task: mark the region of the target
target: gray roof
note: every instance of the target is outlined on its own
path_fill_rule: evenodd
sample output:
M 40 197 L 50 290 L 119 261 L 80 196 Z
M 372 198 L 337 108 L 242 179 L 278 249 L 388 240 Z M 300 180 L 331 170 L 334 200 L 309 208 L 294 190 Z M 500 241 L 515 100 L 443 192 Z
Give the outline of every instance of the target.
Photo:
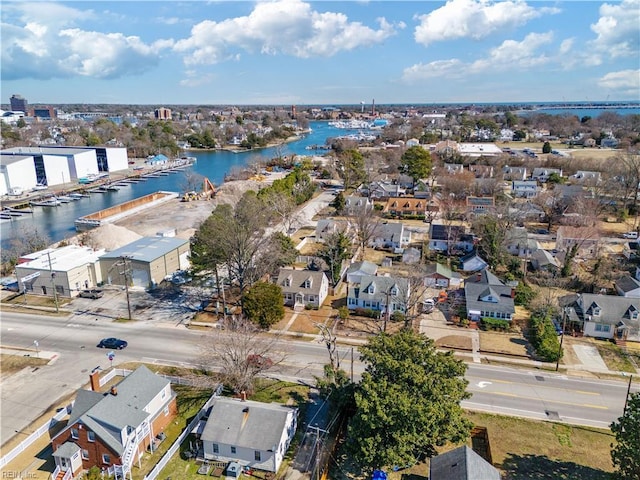
M 325 275 L 323 271 L 302 270 L 298 270 L 290 268 L 281 268 L 278 276 L 277 283 L 282 289 L 284 293 L 302 293 L 319 294 Z M 306 280 L 311 280 L 311 284 L 309 288 L 304 287 Z M 288 280 L 290 284 L 289 286 L 286 285 Z
M 8 149 L 2 150 L 2 154 L 20 153 L 18 154 L 33 155 L 60 155 L 64 156 L 69 155 L 73 155 L 87 151 L 87 149 L 72 147 L 61 147 L 39 146 L 30 147 L 26 146 L 21 146 L 19 147 L 13 147 Z
M 66 430 L 79 422 L 85 425 L 101 439 L 116 453 L 120 455 L 124 452 L 119 432 L 126 426 L 137 427 L 150 415 L 143 410 L 155 396 L 169 384 L 169 380 L 163 378 L 153 373 L 146 366 L 141 366 L 116 385 L 117 395 L 113 395 L 109 393 L 101 394 L 84 390 L 79 390 L 77 399 L 81 403 L 74 405 Z
M 124 256 L 131 257 L 132 260 L 144 262 L 151 262 L 188 243 L 188 240 L 172 237 L 144 237 L 117 249 L 106 253 L 99 258 L 102 259 L 111 259 L 120 258 Z
M 80 447 L 74 443 L 70 442 L 66 442 L 61 445 L 54 451 L 52 455 L 56 457 L 70 458 L 78 452 L 80 451 Z
M 511 287 L 505 285 L 494 275 L 486 269 L 472 276 L 465 281 L 465 295 L 467 310 L 487 311 L 499 313 L 509 313 L 513 315 L 515 312 L 514 300 L 511 295 L 512 294 Z M 486 297 L 490 295 L 498 301 L 495 302 L 483 301 L 480 299 Z
M 628 275 L 625 275 L 619 279 L 615 282 L 615 286 L 620 290 L 625 293 L 627 293 L 640 288 L 640 282 L 634 278 Z
M 378 267 L 377 265 L 371 262 L 367 261 L 362 261 L 360 262 L 356 262 L 350 265 L 347 270 L 347 275 L 359 274 L 364 275 L 375 275 L 377 271 Z
M 452 226 L 437 224 L 431 224 L 430 239 L 433 240 L 446 240 L 457 241 L 460 235 L 464 234 L 464 227 L 460 226 L 452 225 Z
M 500 472 L 469 447 L 465 445 L 436 456 L 430 459 L 430 480 L 500 480 Z
M 401 278 L 374 276 L 369 276 L 363 275 L 360 280 L 360 284 L 357 288 L 355 297 L 367 301 L 374 301 L 386 303 L 387 292 L 391 290 L 396 285 L 399 293 L 393 298 L 398 299 L 404 299 L 404 297 L 408 295 L 409 288 L 407 279 Z M 374 293 L 367 293 L 367 291 L 372 284 L 374 287 Z
M 252 401 L 244 401 L 232 398 L 218 398 L 214 404 L 205 427 L 201 436 L 201 440 L 219 444 L 232 445 L 238 447 L 264 451 L 270 450 L 279 445 L 287 422 L 287 418 L 292 412 L 297 415 L 296 409 L 275 403 L 270 404 Z
M 552 266 L 556 268 L 560 268 L 560 265 L 558 261 L 551 253 L 543 249 L 539 249 L 534 251 L 531 257 L 531 261 L 533 266 L 537 269 L 549 266 Z
M 451 270 L 451 269 L 444 265 L 439 263 L 435 263 L 433 264 L 429 264 L 425 266 L 424 273 L 425 276 L 430 276 L 438 274 L 450 279 L 453 278 L 461 278 L 460 274 Z
M 404 227 L 403 223 L 390 222 L 379 225 L 376 231 L 376 236 L 383 237 L 390 237 L 394 240 L 400 241 Z
M 614 325 L 618 325 L 622 323 L 626 326 L 635 331 L 640 327 L 640 320 L 631 318 L 630 314 L 634 311 L 640 312 L 640 299 L 613 295 L 590 294 L 584 293 L 574 297 L 575 301 L 572 303 L 565 300 L 560 306 L 567 305 L 575 312 L 575 318 L 581 321 L 588 320 L 589 315 L 592 321 L 599 323 Z M 596 306 L 601 308 L 601 313 L 597 316 L 593 315 Z

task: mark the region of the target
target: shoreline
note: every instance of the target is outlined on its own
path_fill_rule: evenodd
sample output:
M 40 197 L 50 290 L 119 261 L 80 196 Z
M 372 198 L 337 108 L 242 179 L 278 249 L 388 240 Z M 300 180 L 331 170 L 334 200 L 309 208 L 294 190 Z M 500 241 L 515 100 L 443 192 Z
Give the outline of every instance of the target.
M 278 142 L 271 142 L 266 145 L 249 149 L 238 146 L 230 145 L 222 147 L 210 148 L 197 148 L 193 147 L 182 150 L 186 152 L 192 151 L 197 152 L 214 152 L 223 151 L 233 153 L 247 153 L 260 150 L 277 147 L 289 143 L 297 141 L 309 134 L 312 130 L 308 129 L 299 134 L 290 136 Z

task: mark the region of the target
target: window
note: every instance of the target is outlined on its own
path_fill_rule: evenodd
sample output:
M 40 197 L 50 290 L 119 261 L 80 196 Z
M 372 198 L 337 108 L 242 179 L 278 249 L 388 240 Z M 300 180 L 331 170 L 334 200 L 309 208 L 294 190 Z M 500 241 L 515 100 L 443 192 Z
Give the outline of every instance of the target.
M 166 391 L 164 388 L 161 393 L 161 399 L 164 399 L 166 396 Z
M 313 295 L 308 295 L 308 298 L 309 302 L 314 302 L 315 300 L 315 296 Z
M 110 464 L 110 456 L 107 454 L 102 454 L 102 463 L 106 464 Z
M 261 452 L 256 450 L 254 453 L 254 459 L 257 461 L 261 461 Z
M 596 324 L 595 325 L 595 331 L 598 332 L 609 332 L 610 330 L 610 325 Z
M 95 433 L 92 431 L 87 431 L 87 440 L 90 442 L 95 442 Z
M 357 303 L 357 299 L 355 298 L 349 297 L 348 299 L 348 303 L 351 305 L 356 305 Z
M 57 294 L 62 295 L 64 294 L 64 286 L 62 285 L 56 285 L 55 288 Z
M 87 460 L 89 460 L 89 451 L 86 449 L 82 449 L 82 459 Z
M 79 434 L 78 429 L 74 428 L 72 428 L 71 431 L 71 437 L 74 439 L 79 439 Z
M 231 446 L 230 449 L 230 450 L 232 454 L 236 454 L 236 448 L 235 446 Z
M 218 444 L 214 443 L 213 445 L 212 443 L 212 449 L 213 453 L 219 453 L 219 448 Z
M 169 414 L 169 407 L 168 405 L 166 406 L 165 407 L 163 411 L 165 416 L 168 416 Z

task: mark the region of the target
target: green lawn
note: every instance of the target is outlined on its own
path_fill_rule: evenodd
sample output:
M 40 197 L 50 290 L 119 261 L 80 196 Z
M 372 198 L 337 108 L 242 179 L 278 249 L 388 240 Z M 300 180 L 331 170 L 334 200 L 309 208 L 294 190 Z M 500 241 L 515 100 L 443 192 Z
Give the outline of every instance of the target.
M 302 423 L 309 389 L 303 385 L 266 379 L 257 379 L 254 392 L 248 399 L 267 403 L 276 402 L 296 406 L 300 409 L 299 423 Z M 199 467 L 194 460 L 185 459 L 184 453 L 190 449 L 190 443 L 196 439 L 190 434 L 183 443 L 178 452 L 161 472 L 158 478 L 162 479 L 183 480 L 201 480 L 207 478 L 213 479 L 217 478 L 224 479 L 225 477 L 214 477 L 210 475 L 206 477 L 197 473 Z M 195 393 L 191 393 L 189 397 L 185 397 L 182 401 L 189 419 L 193 417 L 198 409 L 197 405 L 199 401 L 201 407 L 209 396 L 200 400 Z M 167 439 L 160 445 L 165 447 L 162 453 L 167 450 L 183 428 L 171 437 L 167 431 Z M 151 466 L 159 460 L 161 455 L 146 458 Z M 239 478 L 262 478 L 259 472 L 254 472 L 252 476 L 243 476 Z M 296 444 L 295 440 L 288 452 L 293 452 Z M 141 479 L 143 475 L 138 476 L 134 475 L 134 480 Z M 291 453 L 285 459 L 283 467 L 287 465 L 287 460 Z M 179 387 L 173 387 L 177 392 Z M 179 396 L 179 411 L 181 407 Z M 183 421 L 178 422 L 181 426 Z
M 613 468 L 610 458 L 610 445 L 615 439 L 609 430 L 584 427 L 473 412 L 467 412 L 467 416 L 475 425 L 486 427 L 488 431 L 493 462 L 494 466 L 502 470 L 504 478 L 508 480 L 609 480 Z M 427 462 L 399 472 L 389 472 L 388 480 L 427 480 L 429 470 Z M 355 475 L 347 476 L 344 471 L 350 465 L 348 461 L 342 464 L 340 469 L 334 468 L 331 475 L 331 479 L 340 480 L 351 478 L 362 478 Z M 448 451 L 455 446 L 447 446 L 441 451 Z

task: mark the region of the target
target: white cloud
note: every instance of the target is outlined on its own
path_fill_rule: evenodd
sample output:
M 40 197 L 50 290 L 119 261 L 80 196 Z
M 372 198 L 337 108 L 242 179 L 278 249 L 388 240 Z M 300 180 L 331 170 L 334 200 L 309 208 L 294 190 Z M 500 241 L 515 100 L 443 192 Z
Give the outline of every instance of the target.
M 46 3 L 20 3 L 11 5 L 6 14 L 14 20 L 14 24 L 2 24 L 2 33 L 1 58 L 3 70 L 3 78 L 9 80 L 29 77 L 42 79 L 68 77 L 77 75 L 98 78 L 113 78 L 129 74 L 140 73 L 157 64 L 161 51 L 173 46 L 173 40 L 161 40 L 151 44 L 145 44 L 138 36 L 126 36 L 121 33 L 107 33 L 83 30 L 75 26 L 76 22 L 94 18 L 94 12 L 77 10 L 63 5 Z
M 590 44 L 596 52 L 613 58 L 633 56 L 639 55 L 640 33 L 640 0 L 625 0 L 613 5 L 604 3 L 600 8 L 600 17 L 597 23 L 591 25 L 591 30 L 598 36 Z
M 622 70 L 624 71 L 611 72 L 598 79 L 598 85 L 603 88 L 614 92 L 623 96 L 627 95 L 631 99 L 637 99 L 640 91 L 640 70 Z
M 195 25 L 192 29 L 190 37 L 176 43 L 175 50 L 185 54 L 185 63 L 189 65 L 204 64 L 213 64 L 237 56 L 237 50 L 268 55 L 282 54 L 303 58 L 318 56 L 328 57 L 338 53 L 381 42 L 395 33 L 395 28 L 404 28 L 404 24 L 392 25 L 383 18 L 378 19 L 379 29 L 373 29 L 358 22 L 349 22 L 347 16 L 341 13 L 327 12 L 323 13 L 312 10 L 310 5 L 299 0 L 279 0 L 271 2 L 259 2 L 248 16 L 232 18 L 218 22 L 207 20 Z
M 195 70 L 187 70 L 185 73 L 186 77 L 179 82 L 180 85 L 184 87 L 196 87 L 209 84 L 217 77 L 213 73 L 205 74 L 201 73 Z
M 512 28 L 523 25 L 531 20 L 544 15 L 554 14 L 560 11 L 555 8 L 535 8 L 528 5 L 523 0 L 511 0 L 499 2 L 495 2 L 488 0 L 450 0 L 443 6 L 427 14 L 415 17 L 421 22 L 415 29 L 414 36 L 416 42 L 425 46 L 438 41 L 466 38 L 478 39 L 483 38 L 498 30 Z
M 435 77 L 448 78 L 458 78 L 463 76 L 510 70 L 527 70 L 536 68 L 542 65 L 554 62 L 560 63 L 567 47 L 566 41 L 561 43 L 558 53 L 550 53 L 539 52 L 553 41 L 553 32 L 546 33 L 530 33 L 522 41 L 508 40 L 490 51 L 488 56 L 470 63 L 465 63 L 458 59 L 440 60 L 424 64 L 420 63 L 407 68 L 403 71 L 402 80 L 407 83 L 416 83 L 422 80 Z

